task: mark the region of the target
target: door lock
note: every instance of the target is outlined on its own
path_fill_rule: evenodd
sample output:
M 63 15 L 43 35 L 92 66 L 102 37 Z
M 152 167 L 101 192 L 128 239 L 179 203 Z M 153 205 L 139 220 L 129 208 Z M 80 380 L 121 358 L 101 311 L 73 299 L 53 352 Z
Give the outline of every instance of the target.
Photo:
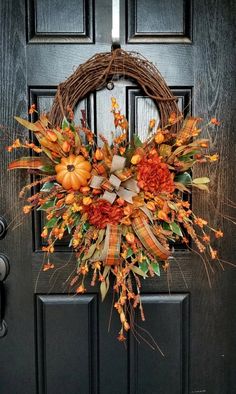
M 10 265 L 7 256 L 1 253 L 0 254 L 0 338 L 4 337 L 6 335 L 7 331 L 7 324 L 3 318 L 4 312 L 4 287 L 3 282 L 7 277 L 9 273 L 10 269 Z

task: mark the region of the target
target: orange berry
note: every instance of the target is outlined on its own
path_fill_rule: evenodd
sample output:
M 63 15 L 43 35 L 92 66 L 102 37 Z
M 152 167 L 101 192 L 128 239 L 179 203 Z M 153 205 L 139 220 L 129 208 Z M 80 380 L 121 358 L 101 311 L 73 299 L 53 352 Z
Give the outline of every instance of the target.
M 157 144 L 161 144 L 164 140 L 164 135 L 160 132 L 158 132 L 155 137 L 155 141 Z
M 66 153 L 68 153 L 69 152 L 71 148 L 70 144 L 66 141 L 65 140 L 62 146 L 62 150 Z
M 104 155 L 101 149 L 98 148 L 95 153 L 95 156 L 96 160 L 99 160 L 97 161 L 102 160 L 104 159 Z
M 139 154 L 135 154 L 131 159 L 131 163 L 134 165 L 137 165 L 141 160 L 142 159 L 140 155 Z
M 57 136 L 56 133 L 50 130 L 48 130 L 47 133 L 47 137 L 50 141 L 55 142 L 57 140 Z
M 68 205 L 73 203 L 75 198 L 75 197 L 74 193 L 70 193 L 66 196 L 65 201 L 65 203 L 68 204 Z
M 83 205 L 87 206 L 91 204 L 92 203 L 92 199 L 89 197 L 84 197 L 83 200 Z
M 133 244 L 135 240 L 135 237 L 133 233 L 128 232 L 126 235 L 126 240 L 129 244 Z

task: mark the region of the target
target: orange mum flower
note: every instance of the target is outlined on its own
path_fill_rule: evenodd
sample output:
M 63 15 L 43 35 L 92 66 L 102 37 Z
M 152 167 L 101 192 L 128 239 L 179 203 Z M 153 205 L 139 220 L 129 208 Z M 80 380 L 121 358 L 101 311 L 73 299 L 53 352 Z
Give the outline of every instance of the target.
M 105 228 L 108 224 L 118 224 L 118 223 L 121 219 L 123 215 L 122 209 L 116 205 L 111 205 L 108 201 L 100 199 L 88 207 L 89 208 L 85 207 L 88 215 L 88 220 L 90 224 L 95 226 L 96 227 L 101 229 Z
M 137 178 L 139 187 L 147 192 L 150 192 L 156 195 L 163 192 L 172 193 L 175 188 L 172 175 L 169 170 L 167 164 L 162 162 L 160 157 L 158 155 L 155 151 L 154 155 L 152 151 L 152 155 L 144 156 L 140 162 L 137 166 Z

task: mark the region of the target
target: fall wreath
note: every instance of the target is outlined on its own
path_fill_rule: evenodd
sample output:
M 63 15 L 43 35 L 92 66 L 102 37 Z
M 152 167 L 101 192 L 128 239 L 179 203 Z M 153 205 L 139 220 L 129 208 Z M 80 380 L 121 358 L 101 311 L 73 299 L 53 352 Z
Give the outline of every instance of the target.
M 15 148 L 26 148 L 36 153 L 28 157 L 23 157 L 10 163 L 9 169 L 27 169 L 36 174 L 35 181 L 25 186 L 20 193 L 21 198 L 35 186 L 39 186 L 39 190 L 28 197 L 23 212 L 28 213 L 35 209 L 42 210 L 46 212 L 46 221 L 41 235 L 48 243 L 42 248 L 48 254 L 53 253 L 55 242 L 63 238 L 66 234 L 70 236 L 70 246 L 76 252 L 77 264 L 76 274 L 70 283 L 78 294 L 86 292 L 86 276 L 91 273 L 91 287 L 100 282 L 101 295 L 103 300 L 109 288 L 110 278 L 114 277 L 113 287 L 115 296 L 114 305 L 120 317 L 121 327 L 118 338 L 122 342 L 131 328 L 130 313 L 131 308 L 139 308 L 143 320 L 144 316 L 140 294 L 142 283 L 140 279 L 160 274 L 160 268 L 167 269 L 169 264 L 168 259 L 172 252 L 172 245 L 177 241 L 187 245 L 191 239 L 198 251 L 213 260 L 218 259 L 217 251 L 211 245 L 211 239 L 223 237 L 222 230 L 210 228 L 206 220 L 194 215 L 187 197 L 193 187 L 204 191 L 208 190 L 209 177 L 191 179 L 191 168 L 199 163 L 214 162 L 219 158 L 217 154 L 204 153 L 209 146 L 209 140 L 200 137 L 201 131 L 208 126 L 220 124 L 215 118 L 200 127 L 201 118 L 190 117 L 184 120 L 177 106 L 176 101 L 159 72 L 154 65 L 139 55 L 118 49 L 111 52 L 96 55 L 83 64 L 63 83 L 59 85 L 50 114 L 40 114 L 36 123 L 16 117 L 17 121 L 32 132 L 38 142 L 16 139 L 12 145 L 7 148 L 10 152 Z M 129 140 L 128 123 L 115 98 L 112 98 L 111 107 L 115 130 L 111 144 L 100 134 L 100 145 L 97 144 L 97 137 L 87 124 L 83 111 L 80 125 L 75 124 L 73 111 L 77 103 L 91 92 L 102 88 L 115 76 L 119 74 L 136 80 L 146 94 L 156 102 L 161 117 L 158 126 L 153 118 L 149 122 L 149 137 L 143 143 L 136 134 Z M 45 271 L 55 267 L 50 258 L 44 267 Z M 32 104 L 29 113 L 37 112 Z

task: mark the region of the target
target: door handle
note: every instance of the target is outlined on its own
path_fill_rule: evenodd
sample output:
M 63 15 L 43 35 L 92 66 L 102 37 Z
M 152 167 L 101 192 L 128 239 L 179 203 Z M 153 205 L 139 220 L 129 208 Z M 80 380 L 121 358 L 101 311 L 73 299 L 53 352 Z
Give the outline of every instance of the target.
M 4 217 L 0 216 L 0 240 L 4 238 L 7 232 L 7 223 Z
M 6 255 L 0 253 L 0 338 L 4 337 L 7 333 L 7 328 L 8 330 L 7 324 L 4 319 L 4 303 L 5 299 L 4 288 L 4 281 L 7 277 L 9 273 L 10 269 L 10 266 L 9 261 Z

